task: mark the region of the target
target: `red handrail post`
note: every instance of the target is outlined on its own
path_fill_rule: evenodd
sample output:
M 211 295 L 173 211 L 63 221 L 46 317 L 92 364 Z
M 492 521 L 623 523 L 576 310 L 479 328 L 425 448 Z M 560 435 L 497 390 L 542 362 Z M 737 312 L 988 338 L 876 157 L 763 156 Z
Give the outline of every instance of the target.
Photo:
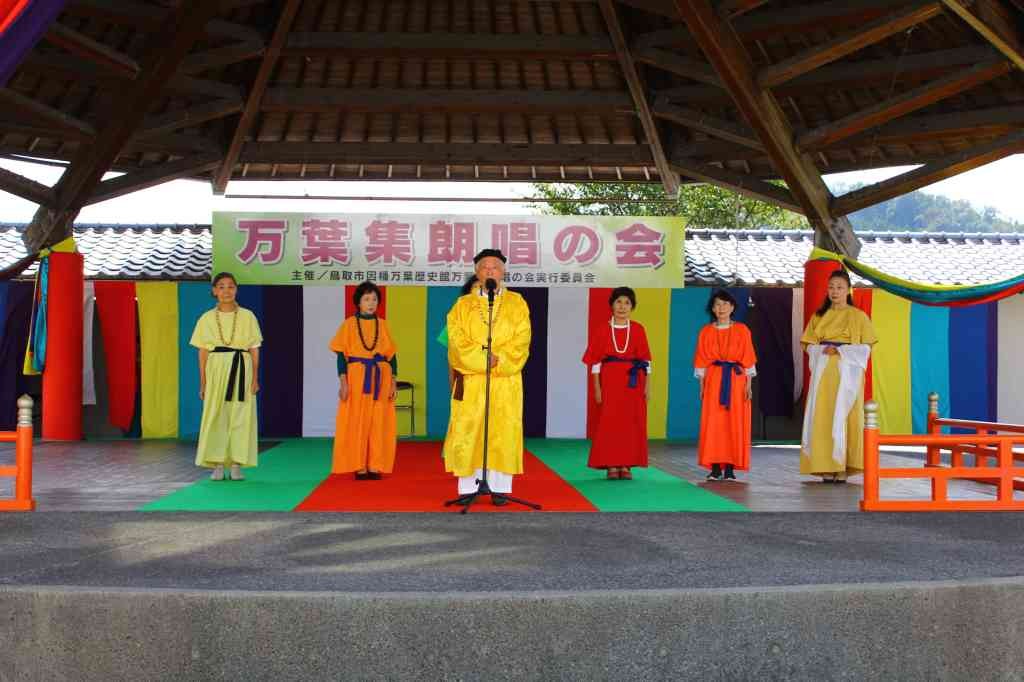
M 878 402 L 871 400 L 864 404 L 865 414 L 865 422 L 863 444 L 863 498 L 861 504 L 861 511 L 869 511 L 875 508 L 879 500 L 879 455 Z
M 35 501 L 32 497 L 32 465 L 33 425 L 32 420 L 33 400 L 27 395 L 22 395 L 17 402 L 17 423 L 15 435 L 15 495 L 13 499 L 7 500 L 0 500 L 0 511 L 32 511 L 36 508 Z

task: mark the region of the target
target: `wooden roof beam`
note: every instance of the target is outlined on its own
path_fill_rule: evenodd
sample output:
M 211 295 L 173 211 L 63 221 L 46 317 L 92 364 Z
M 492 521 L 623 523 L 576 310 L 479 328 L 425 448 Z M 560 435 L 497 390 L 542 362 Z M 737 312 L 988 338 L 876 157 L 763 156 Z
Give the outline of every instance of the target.
M 0 102 L 31 120 L 32 125 L 44 125 L 51 126 L 59 130 L 90 138 L 96 136 L 96 130 L 92 125 L 55 108 L 37 101 L 9 88 L 0 88 Z
M 132 138 L 133 142 L 169 133 L 182 128 L 198 126 L 206 122 L 230 116 L 241 112 L 243 105 L 240 99 L 234 100 L 219 100 L 183 109 L 174 110 L 161 114 L 147 117 L 143 122 L 140 129 Z
M 784 60 L 761 69 L 757 75 L 758 85 L 768 88 L 774 87 L 889 37 L 941 14 L 943 5 L 939 2 L 923 2 L 908 7 L 891 15 L 884 16 Z
M 220 165 L 220 153 L 208 153 L 153 165 L 100 183 L 86 202 L 89 205 L 101 202 L 164 183 L 176 179 L 190 177 L 212 170 Z
M 56 195 L 50 187 L 3 168 L 0 168 L 0 190 L 4 191 L 42 206 L 52 208 L 56 202 Z
M 134 59 L 56 21 L 46 31 L 45 38 L 50 42 L 62 48 L 68 52 L 104 67 L 119 72 L 129 79 L 137 78 L 140 68 Z
M 978 2 L 974 3 L 963 0 L 942 0 L 943 4 L 962 19 L 981 36 L 990 43 L 1019 69 L 1024 69 L 1024 55 L 1014 27 L 1010 25 L 998 26 L 996 16 L 988 2 Z M 973 11 L 969 6 L 973 4 L 978 5 L 977 11 Z M 987 19 L 982 15 L 983 11 L 988 15 Z
M 634 105 L 661 179 L 666 194 L 672 197 L 677 196 L 679 189 L 679 179 L 676 173 L 670 168 L 663 144 L 661 133 L 652 113 L 645 88 L 640 78 L 637 67 L 629 48 L 629 44 L 619 18 L 618 10 L 613 0 L 599 0 L 600 7 L 613 44 L 618 57 L 619 64 L 630 91 Z
M 259 108 L 263 111 L 284 112 L 330 113 L 341 111 L 370 113 L 399 112 L 466 112 L 470 113 L 493 112 L 567 113 L 582 112 L 634 111 L 634 102 L 629 93 L 600 91 L 548 90 L 458 89 L 331 88 L 275 87 L 267 88 Z
M 888 200 L 1020 152 L 1024 152 L 1024 131 L 1017 131 L 985 144 L 954 153 L 897 176 L 853 191 L 836 198 L 833 203 L 834 209 L 838 214 L 845 215 Z
M 75 16 L 92 18 L 118 25 L 134 27 L 139 30 L 156 33 L 162 33 L 174 18 L 175 9 L 168 9 L 131 0 L 69 0 L 64 9 L 65 13 Z M 251 27 L 223 20 L 213 19 L 204 27 L 204 32 L 207 36 L 243 41 L 263 40 L 262 34 Z M 219 3 L 211 3 L 213 11 L 220 11 Z
M 750 198 L 766 202 L 797 213 L 804 213 L 803 209 L 788 189 L 764 181 L 752 176 L 739 173 L 727 169 L 688 160 L 673 159 L 670 163 L 674 170 L 680 174 L 701 182 L 724 188 Z
M 212 187 L 215 194 L 223 194 L 230 179 L 245 140 L 257 117 L 266 89 L 289 33 L 295 17 L 301 4 L 301 0 L 285 0 L 274 30 L 247 98 L 246 103 L 223 158 L 222 164 L 213 176 Z
M 727 19 L 733 19 L 744 14 L 767 4 L 769 0 L 721 0 L 717 8 L 720 15 Z
M 713 116 L 691 108 L 674 105 L 662 100 L 655 102 L 653 113 L 656 117 L 670 121 L 704 133 L 708 135 L 740 145 L 764 152 L 764 147 L 753 132 L 747 126 Z
M 1012 68 L 1009 62 L 1001 60 L 983 63 L 957 71 L 947 76 L 907 91 L 859 111 L 801 134 L 797 139 L 797 146 L 804 151 L 823 149 L 839 141 L 964 91 L 1005 74 Z
M 189 75 L 200 73 L 211 69 L 220 68 L 251 59 L 261 58 L 264 54 L 266 48 L 265 43 L 261 40 L 235 43 L 220 47 L 210 49 L 189 55 L 182 63 L 179 73 Z
M 417 56 L 430 57 L 503 56 L 510 58 L 555 57 L 599 60 L 615 60 L 615 48 L 607 37 L 595 35 L 563 35 L 464 33 L 336 32 L 293 32 L 288 36 L 281 54 L 285 56 Z
M 771 93 L 757 84 L 753 65 L 741 41 L 729 24 L 718 16 L 708 0 L 674 0 L 695 40 L 719 75 L 740 111 L 757 135 L 773 163 L 788 186 L 796 205 L 820 233 L 827 236 L 819 241 L 854 257 L 859 253 L 859 245 L 847 219 L 833 215 L 830 207 L 832 196 L 811 159 L 798 151 L 793 143 L 793 132 L 783 112 Z
M 196 42 L 203 37 L 207 23 L 217 11 L 216 4 L 201 0 L 183 0 L 169 17 L 162 40 L 153 42 L 143 63 L 139 78 L 131 82 L 120 95 L 111 102 L 110 111 L 114 113 L 98 133 L 92 145 L 81 145 L 72 162 L 54 188 L 57 198 L 53 209 L 42 207 L 37 211 L 23 237 L 30 252 L 61 240 L 69 234 L 73 221 L 122 150 L 152 104 L 158 99 L 183 58 Z
M 672 52 L 654 47 L 647 47 L 632 51 L 635 60 L 680 76 L 720 88 L 722 87 L 721 81 L 710 65 Z

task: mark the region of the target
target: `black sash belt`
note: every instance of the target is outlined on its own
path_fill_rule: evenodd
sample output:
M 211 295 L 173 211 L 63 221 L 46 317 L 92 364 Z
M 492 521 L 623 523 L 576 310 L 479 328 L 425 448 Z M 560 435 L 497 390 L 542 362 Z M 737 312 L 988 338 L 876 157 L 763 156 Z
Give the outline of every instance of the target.
M 232 401 L 236 399 L 232 397 L 235 393 L 238 402 L 245 402 L 245 372 L 243 354 L 248 351 L 221 346 L 214 348 L 213 353 L 233 353 L 225 401 Z

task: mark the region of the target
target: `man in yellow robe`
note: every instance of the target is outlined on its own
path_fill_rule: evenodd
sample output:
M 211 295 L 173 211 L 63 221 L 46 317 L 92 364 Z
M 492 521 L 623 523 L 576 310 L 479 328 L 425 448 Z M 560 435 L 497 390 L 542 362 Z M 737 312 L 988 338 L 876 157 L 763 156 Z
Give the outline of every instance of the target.
M 489 433 L 488 442 L 488 482 L 490 490 L 496 493 L 511 493 L 513 476 L 523 472 L 523 386 L 521 372 L 528 358 L 531 338 L 531 328 L 528 305 L 520 295 L 503 286 L 506 258 L 499 250 L 487 249 L 478 253 L 474 260 L 478 281 L 495 280 L 497 287 L 493 306 Z M 448 355 L 451 368 L 459 374 L 452 394 L 450 422 L 444 448 L 446 470 L 458 477 L 458 495 L 466 495 L 477 491 L 483 463 L 485 402 L 486 392 L 488 296 L 483 286 L 459 298 L 448 314 L 447 327 L 449 336 Z M 507 501 L 496 496 L 493 503 L 500 505 Z

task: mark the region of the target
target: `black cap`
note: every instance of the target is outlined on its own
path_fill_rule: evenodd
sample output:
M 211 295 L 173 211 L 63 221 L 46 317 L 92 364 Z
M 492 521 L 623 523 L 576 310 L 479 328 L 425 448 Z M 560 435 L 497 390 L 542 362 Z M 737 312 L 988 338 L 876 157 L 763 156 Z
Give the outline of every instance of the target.
M 475 256 L 473 260 L 474 264 L 476 264 L 482 259 L 488 257 L 494 257 L 500 259 L 503 263 L 507 263 L 507 259 L 503 253 L 498 249 L 484 249 Z

